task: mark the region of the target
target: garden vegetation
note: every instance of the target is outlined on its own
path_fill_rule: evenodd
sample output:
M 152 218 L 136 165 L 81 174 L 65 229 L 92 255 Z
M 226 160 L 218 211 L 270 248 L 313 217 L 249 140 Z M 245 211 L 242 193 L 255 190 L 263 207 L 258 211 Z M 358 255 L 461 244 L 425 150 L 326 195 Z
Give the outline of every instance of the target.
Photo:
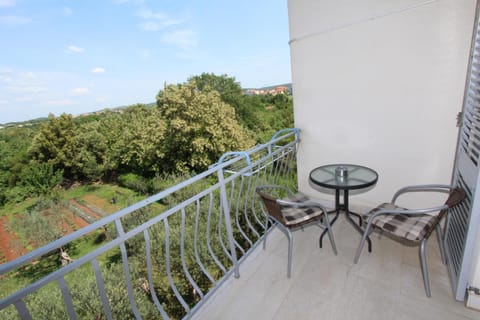
M 290 94 L 247 96 L 233 77 L 205 73 L 189 78 L 185 83 L 166 85 L 159 91 L 154 105 L 139 104 L 78 118 L 68 114 L 58 116 L 50 115 L 47 119 L 32 126 L 0 128 L 0 224 L 16 237 L 13 249 L 23 253 L 50 242 L 80 227 L 71 216 L 89 223 L 147 196 L 159 192 L 209 167 L 225 152 L 248 149 L 256 144 L 266 142 L 277 130 L 293 127 L 293 106 Z M 75 302 L 81 305 L 79 317 L 87 319 L 102 319 L 102 308 L 97 298 L 92 297 L 95 277 L 82 268 L 66 280 L 76 293 Z M 106 289 L 115 306 L 115 319 L 129 319 L 133 316 L 128 309 L 127 294 L 118 283 L 123 281 L 121 273 L 114 271 L 120 268 L 118 251 L 105 257 L 101 267 L 109 279 Z M 0 298 L 60 267 L 59 255 L 52 254 L 33 266 L 2 280 Z M 66 316 L 63 306 L 52 303 L 53 296 L 61 294 L 46 286 L 28 304 L 39 318 L 53 318 Z M 109 238 L 109 230 L 103 230 L 68 248 L 62 248 L 62 253 L 67 252 L 74 258 L 91 250 Z M 137 272 L 136 267 L 144 264 L 141 246 L 132 241 L 127 244 L 128 253 L 133 257 L 132 272 Z M 167 303 L 167 310 L 173 318 L 181 318 L 183 309 L 177 304 L 167 302 L 176 298 L 170 292 L 158 293 Z M 145 293 L 143 302 L 138 302 L 146 319 L 154 319 L 158 315 Z M 156 213 L 147 211 L 127 218 L 126 224 L 137 225 Z M 88 195 L 104 200 L 99 208 L 81 209 L 89 206 L 84 200 Z M 16 312 L 11 308 L 0 312 L 0 317 L 7 319 Z M 0 249 L 0 263 L 7 261 Z M 193 292 L 190 303 L 194 305 L 196 297 Z M 160 230 L 157 241 L 163 241 Z M 161 283 L 167 280 L 160 278 L 155 281 Z

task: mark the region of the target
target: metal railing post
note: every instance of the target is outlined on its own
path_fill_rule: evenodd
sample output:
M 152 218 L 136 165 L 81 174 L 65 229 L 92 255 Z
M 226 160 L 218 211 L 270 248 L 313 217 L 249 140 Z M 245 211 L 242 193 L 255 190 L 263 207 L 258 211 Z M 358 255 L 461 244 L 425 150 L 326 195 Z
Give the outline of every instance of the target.
M 238 261 L 235 246 L 232 226 L 231 223 L 230 210 L 223 172 L 223 168 L 219 167 L 217 173 L 220 186 L 220 194 L 221 204 L 224 209 L 223 211 L 225 218 L 226 229 L 228 237 L 232 261 L 234 268 L 234 275 L 237 279 L 240 277 Z

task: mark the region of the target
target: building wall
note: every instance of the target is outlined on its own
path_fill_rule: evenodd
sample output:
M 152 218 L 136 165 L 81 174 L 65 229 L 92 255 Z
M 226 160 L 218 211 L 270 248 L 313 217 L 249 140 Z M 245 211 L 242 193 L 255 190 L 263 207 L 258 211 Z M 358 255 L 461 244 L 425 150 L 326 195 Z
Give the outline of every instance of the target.
M 356 196 L 355 200 L 368 204 L 390 198 L 395 189 L 409 184 L 450 183 L 457 137 L 456 116 L 461 111 L 472 29 L 475 0 L 440 0 L 436 1 L 414 0 L 289 0 L 290 38 L 295 124 L 302 132 L 302 141 L 299 153 L 299 181 L 301 190 L 320 195 L 308 185 L 308 173 L 315 167 L 323 164 L 340 162 L 361 164 L 375 169 L 379 174 L 378 184 L 373 190 Z
M 382 201 L 389 201 L 395 190 L 409 184 L 450 183 L 452 174 L 458 131 L 456 124 L 457 113 L 461 112 L 473 26 L 476 0 L 289 0 L 290 42 L 295 124 L 301 131 L 302 140 L 298 154 L 299 189 L 310 195 L 331 200 L 332 196 L 317 192 L 308 182 L 309 172 L 319 165 L 333 163 L 355 163 L 373 168 L 379 173 L 379 181 L 374 189 L 352 196 L 349 203 L 368 207 Z M 477 266 L 472 278 L 480 278 L 480 261 Z

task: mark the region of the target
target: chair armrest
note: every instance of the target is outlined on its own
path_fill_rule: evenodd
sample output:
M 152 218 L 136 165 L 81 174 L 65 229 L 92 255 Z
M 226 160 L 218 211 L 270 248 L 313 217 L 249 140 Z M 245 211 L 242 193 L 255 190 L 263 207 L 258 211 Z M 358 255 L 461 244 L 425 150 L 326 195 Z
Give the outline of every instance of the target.
M 434 192 L 449 193 L 454 187 L 450 185 L 438 184 L 428 184 L 424 185 L 417 185 L 407 186 L 400 189 L 395 193 L 392 199 L 391 203 L 394 204 L 399 196 L 406 193 L 415 192 Z

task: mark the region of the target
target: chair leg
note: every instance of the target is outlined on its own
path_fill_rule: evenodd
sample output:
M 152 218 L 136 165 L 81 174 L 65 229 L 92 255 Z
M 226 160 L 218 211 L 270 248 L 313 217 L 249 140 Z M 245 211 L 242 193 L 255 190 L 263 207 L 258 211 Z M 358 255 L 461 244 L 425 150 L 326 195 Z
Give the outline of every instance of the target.
M 291 231 L 286 227 L 280 223 L 276 222 L 275 221 L 275 225 L 279 228 L 280 231 L 286 235 L 288 242 L 288 251 L 287 270 L 287 277 L 290 278 L 291 274 L 292 265 L 292 261 L 293 241 L 293 237 Z
M 439 244 L 442 262 L 445 266 L 447 263 L 447 261 L 445 249 L 442 229 L 439 223 L 436 227 L 437 239 Z
M 288 253 L 287 272 L 287 277 L 289 278 L 291 277 L 292 261 L 293 240 L 293 239 L 292 235 L 290 231 L 290 230 L 287 229 L 288 247 Z
M 425 253 L 426 239 L 424 239 L 420 242 L 419 251 L 419 255 L 421 264 L 422 274 L 424 282 L 425 292 L 427 296 L 427 297 L 431 297 L 431 292 L 430 288 L 428 271 L 427 266 Z
M 355 265 L 358 261 L 366 240 L 371 232 L 372 229 L 370 224 L 368 224 L 365 230 L 359 245 L 356 252 L 354 259 L 354 260 Z
M 267 215 L 265 226 L 264 229 L 264 233 L 263 250 L 267 249 L 266 248 L 267 234 L 269 219 Z
M 331 225 L 330 223 L 327 215 L 325 215 L 325 220 L 324 218 L 323 225 L 325 229 L 326 229 L 328 233 L 329 239 L 331 243 L 334 254 L 337 255 L 337 251 L 336 246 L 334 239 L 333 233 L 331 230 Z
M 337 255 L 337 251 L 334 239 L 333 234 L 330 227 L 328 227 L 328 234 L 332 247 L 334 254 Z

